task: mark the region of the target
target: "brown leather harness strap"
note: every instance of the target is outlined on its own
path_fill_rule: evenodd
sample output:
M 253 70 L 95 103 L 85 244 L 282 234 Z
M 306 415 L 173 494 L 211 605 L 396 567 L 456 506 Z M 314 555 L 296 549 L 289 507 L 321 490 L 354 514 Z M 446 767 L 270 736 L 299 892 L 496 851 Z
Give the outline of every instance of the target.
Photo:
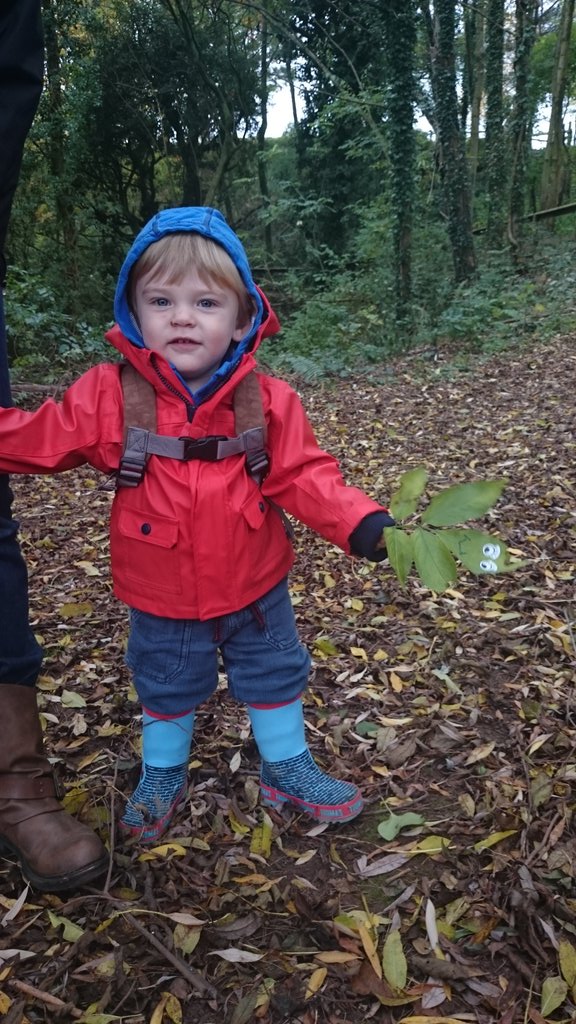
M 234 413 L 237 432 L 236 437 L 215 436 L 196 439 L 156 434 L 156 395 L 153 386 L 128 363 L 121 367 L 121 377 L 124 401 L 124 446 L 116 486 L 137 487 L 143 478 L 148 458 L 154 455 L 185 461 L 192 459 L 215 461 L 237 454 L 245 454 L 248 473 L 260 487 L 268 469 L 269 462 L 266 450 L 266 426 L 259 384 L 254 371 L 240 381 L 234 392 Z

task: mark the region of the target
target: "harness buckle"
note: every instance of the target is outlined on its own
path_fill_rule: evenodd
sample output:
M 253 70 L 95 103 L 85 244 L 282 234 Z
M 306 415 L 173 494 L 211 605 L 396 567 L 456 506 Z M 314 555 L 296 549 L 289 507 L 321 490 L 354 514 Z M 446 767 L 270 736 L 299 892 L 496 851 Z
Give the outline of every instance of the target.
M 203 461 L 216 461 L 220 458 L 219 449 L 220 442 L 228 439 L 223 435 L 214 435 L 203 438 L 195 439 L 184 437 L 180 438 L 183 446 L 182 461 L 189 461 L 193 459 L 197 459 Z

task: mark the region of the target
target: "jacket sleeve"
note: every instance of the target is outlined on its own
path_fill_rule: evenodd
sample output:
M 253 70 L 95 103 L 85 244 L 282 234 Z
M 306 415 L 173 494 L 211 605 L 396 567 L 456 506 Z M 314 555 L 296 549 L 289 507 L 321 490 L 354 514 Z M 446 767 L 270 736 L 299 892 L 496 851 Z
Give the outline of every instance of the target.
M 34 413 L 15 408 L 0 409 L 0 472 L 44 474 L 59 472 L 87 463 L 104 472 L 113 472 L 118 466 L 122 445 L 122 399 L 118 368 L 112 364 L 103 364 L 90 369 L 68 389 L 60 404 L 49 398 Z
M 292 388 L 284 382 L 268 378 L 270 389 L 265 405 L 268 428 L 268 447 L 270 455 L 270 472 L 262 487 L 263 494 L 277 503 L 287 512 L 331 542 L 339 546 L 347 553 L 351 552 L 349 537 L 364 517 L 374 512 L 385 511 L 384 507 L 366 495 L 362 490 L 346 484 L 336 459 L 320 448 L 299 398 Z

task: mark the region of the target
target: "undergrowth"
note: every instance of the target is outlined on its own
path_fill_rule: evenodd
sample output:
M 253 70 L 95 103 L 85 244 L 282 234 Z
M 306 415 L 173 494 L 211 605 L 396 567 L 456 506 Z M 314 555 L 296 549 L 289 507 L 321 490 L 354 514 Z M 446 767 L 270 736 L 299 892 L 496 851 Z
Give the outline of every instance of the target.
M 415 245 L 417 255 L 413 269 L 413 298 L 409 321 L 399 325 L 394 316 L 394 289 L 389 258 L 375 259 L 364 235 L 362 241 L 364 259 L 370 250 L 371 259 L 339 271 L 336 257 L 325 272 L 309 277 L 292 272 L 283 284 L 288 310 L 280 336 L 265 344 L 260 355 L 271 370 L 313 380 L 328 377 L 344 378 L 382 368 L 399 352 L 442 353 L 443 362 L 465 370 L 468 357 L 486 354 L 576 331 L 576 268 L 572 255 L 572 231 L 566 226 L 562 235 L 534 227 L 525 239 L 522 260 L 513 266 L 508 252 L 479 252 L 480 269 L 474 280 L 453 288 L 450 261 L 439 235 L 426 234 L 429 246 Z M 104 337 L 106 326 L 75 320 L 60 309 L 53 291 L 28 273 L 12 269 L 6 303 L 8 350 L 15 380 L 53 382 L 71 378 L 88 366 L 115 357 Z

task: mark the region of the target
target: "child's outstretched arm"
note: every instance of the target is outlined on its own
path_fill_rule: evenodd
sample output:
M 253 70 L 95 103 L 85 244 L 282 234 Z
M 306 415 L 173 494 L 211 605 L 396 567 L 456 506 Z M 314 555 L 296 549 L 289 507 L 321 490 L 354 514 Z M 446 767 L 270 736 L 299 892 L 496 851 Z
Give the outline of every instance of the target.
M 383 527 L 394 525 L 387 509 L 358 488 L 346 484 L 336 459 L 320 448 L 299 398 L 292 388 L 284 382 L 274 380 L 269 383 L 267 417 L 270 460 L 270 472 L 263 485 L 263 493 L 300 521 L 348 553 L 379 561 L 386 557 L 385 550 L 378 549 Z
M 60 472 L 89 462 L 103 472 L 111 472 L 117 468 L 122 439 L 122 400 L 118 368 L 108 363 L 93 368 L 72 384 L 59 403 L 49 399 L 33 413 L 16 408 L 0 408 L 0 472 L 15 474 L 22 473 L 39 474 Z

